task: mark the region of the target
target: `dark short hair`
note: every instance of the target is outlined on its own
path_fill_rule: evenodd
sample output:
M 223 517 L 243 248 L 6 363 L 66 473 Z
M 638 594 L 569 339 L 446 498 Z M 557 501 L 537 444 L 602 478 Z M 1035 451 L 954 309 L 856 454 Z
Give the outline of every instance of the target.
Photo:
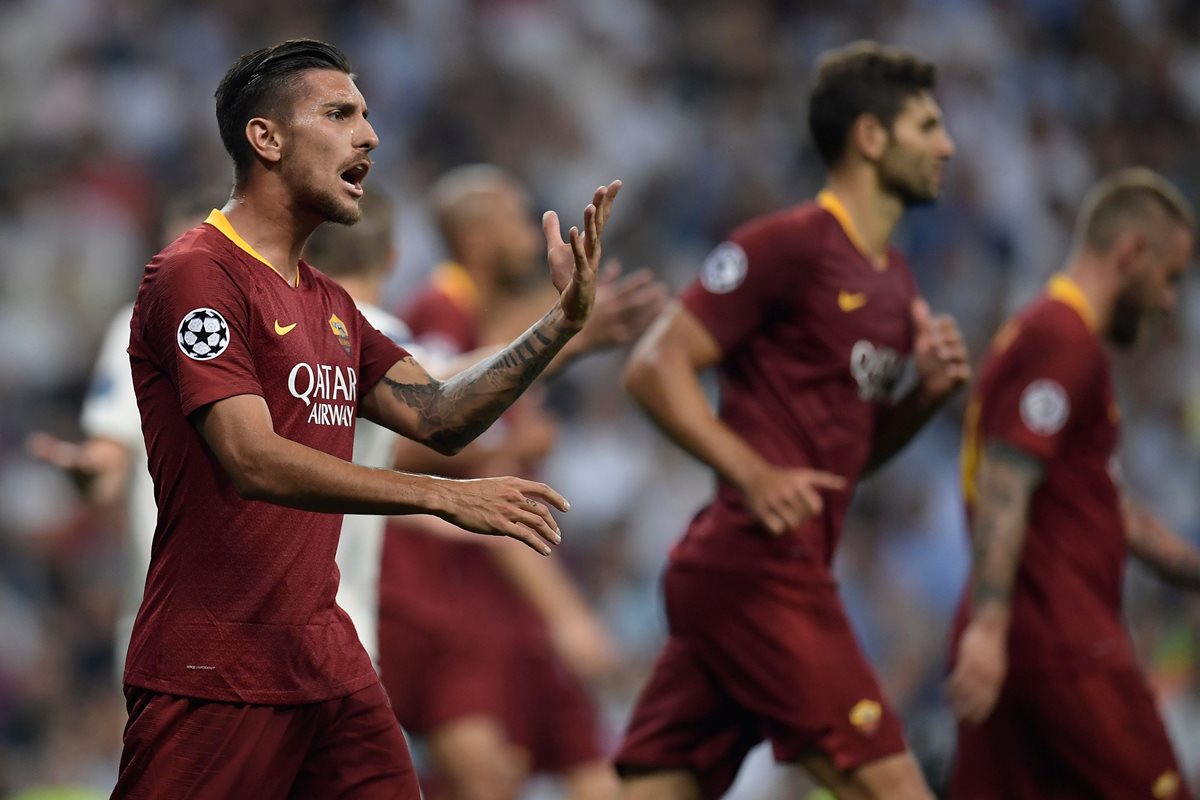
M 936 83 L 936 66 L 901 48 L 885 47 L 870 41 L 860 41 L 826 53 L 818 65 L 816 82 L 809 101 L 809 128 L 820 157 L 826 166 L 834 166 L 845 153 L 849 133 L 856 119 L 863 114 L 872 114 L 889 130 L 907 98 L 932 89 Z
M 221 139 L 234 164 L 235 183 L 240 185 L 247 175 L 255 155 L 245 135 L 245 129 L 249 120 L 259 116 L 279 116 L 287 112 L 297 86 L 296 78 L 301 72 L 312 69 L 327 69 L 352 74 L 351 64 L 345 54 L 334 45 L 310 39 L 294 39 L 243 55 L 237 59 L 223 77 L 215 93 L 217 117 Z
M 304 258 L 308 263 L 331 277 L 355 276 L 368 277 L 385 272 L 390 268 L 394 242 L 394 206 L 388 196 L 377 190 L 367 189 L 358 203 L 363 215 L 353 226 L 327 222 L 318 227 L 309 239 L 304 250 Z
M 1190 230 L 1195 231 L 1195 217 L 1191 206 L 1179 190 L 1163 176 L 1147 168 L 1133 167 L 1119 170 L 1104 177 L 1089 191 L 1081 207 L 1076 235 L 1080 243 L 1090 251 L 1104 253 L 1116 243 L 1118 235 L 1131 224 L 1151 224 L 1162 219 Z

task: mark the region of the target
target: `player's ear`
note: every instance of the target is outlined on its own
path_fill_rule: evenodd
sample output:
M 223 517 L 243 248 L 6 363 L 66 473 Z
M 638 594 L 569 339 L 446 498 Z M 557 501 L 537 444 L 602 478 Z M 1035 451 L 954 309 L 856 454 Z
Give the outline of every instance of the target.
M 1148 252 L 1150 244 L 1145 231 L 1131 225 L 1121 231 L 1117 236 L 1113 246 L 1113 251 L 1118 270 L 1122 277 L 1127 278 L 1139 271 L 1141 263 Z
M 850 141 L 851 147 L 859 152 L 866 160 L 874 162 L 882 158 L 887 146 L 890 136 L 888 129 L 876 115 L 865 113 L 858 116 L 852 125 L 850 132 Z
M 272 163 L 277 163 L 282 159 L 283 131 L 282 127 L 277 121 L 262 117 L 254 117 L 247 122 L 245 134 L 252 148 L 260 159 Z

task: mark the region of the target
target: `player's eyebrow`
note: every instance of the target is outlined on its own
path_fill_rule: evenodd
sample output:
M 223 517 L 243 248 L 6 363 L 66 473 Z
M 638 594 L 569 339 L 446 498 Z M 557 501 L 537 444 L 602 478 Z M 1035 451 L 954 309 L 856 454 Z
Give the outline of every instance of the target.
M 348 114 L 353 113 L 361 108 L 363 118 L 369 117 L 369 111 L 365 104 L 359 104 L 358 102 L 347 100 L 331 100 L 322 105 L 322 111 L 338 110 Z

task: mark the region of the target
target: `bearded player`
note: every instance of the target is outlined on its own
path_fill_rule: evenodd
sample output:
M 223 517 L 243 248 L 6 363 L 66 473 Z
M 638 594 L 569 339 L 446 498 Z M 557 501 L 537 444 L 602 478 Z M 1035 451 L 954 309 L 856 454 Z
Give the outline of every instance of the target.
M 1130 552 L 1174 584 L 1200 589 L 1200 553 L 1139 506 L 1124 490 L 1114 460 L 1120 421 L 1107 346 L 1131 347 L 1152 315 L 1172 310 L 1193 248 L 1194 215 L 1176 188 L 1148 169 L 1128 169 L 1109 176 L 1092 189 L 1080 214 L 1073 250 L 1062 272 L 1053 277 L 1044 292 L 998 332 L 969 403 L 964 444 L 964 481 L 974 560 L 955 624 L 949 696 L 961 726 L 950 795 L 957 800 L 1057 798 L 1180 800 L 1189 796 L 1121 618 L 1121 590 L 1124 565 Z
M 322 42 L 294 40 L 240 57 L 222 79 L 215 96 L 221 137 L 235 164 L 231 201 L 151 260 L 135 301 L 129 352 L 159 516 L 142 607 L 135 622 L 124 676 L 129 713 L 115 797 L 416 798 L 419 794 L 404 739 L 349 617 L 335 604 L 338 577 L 334 561 L 342 513 L 432 513 L 476 533 L 516 537 L 544 554 L 561 538 L 546 503 L 565 511 L 566 501 L 546 485 L 514 478 L 456 481 L 351 465 L 355 417 L 360 415 L 448 454 L 464 448 L 505 410 L 586 321 L 594 298 L 600 234 L 620 184 L 599 188 L 579 230 L 563 243 L 553 211 L 543 218 L 552 276 L 562 295 L 541 320 L 500 353 L 444 382 L 433 379 L 402 349 L 364 320 L 346 291 L 299 259 L 307 237 L 323 222 L 355 223 L 376 137 L 344 53 Z
M 716 798 L 725 793 L 750 747 L 768 738 L 778 762 L 799 763 L 840 798 L 927 798 L 931 796 L 871 668 L 860 651 L 837 591 L 831 564 L 855 482 L 899 450 L 969 376 L 966 352 L 953 320 L 932 314 L 918 295 L 909 267 L 888 241 L 905 208 L 938 197 L 944 164 L 955 151 L 934 98 L 935 68 L 908 52 L 860 42 L 824 56 L 808 109 L 813 140 L 828 169 L 828 182 L 815 201 L 749 222 L 713 251 L 699 277 L 641 340 L 628 367 L 625 384 L 665 433 L 717 472 L 717 497 L 694 521 L 672 553 L 664 581 L 670 636 L 635 710 L 616 760 L 626 800 Z M 716 365 L 721 381 L 721 407 L 715 415 L 705 399 L 697 373 Z M 901 368 L 911 356 L 919 378 L 907 393 L 896 388 Z

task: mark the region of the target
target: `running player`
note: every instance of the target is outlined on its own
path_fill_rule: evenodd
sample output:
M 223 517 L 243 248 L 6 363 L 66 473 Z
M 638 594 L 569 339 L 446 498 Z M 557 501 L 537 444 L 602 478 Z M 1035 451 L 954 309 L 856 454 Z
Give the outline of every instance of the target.
M 1195 227 L 1192 212 L 1178 190 L 1149 169 L 1128 169 L 1103 178 L 1084 201 L 1070 258 L 1043 293 L 998 332 L 969 403 L 964 441 L 963 473 L 974 560 L 953 633 L 954 663 L 947 690 L 961 726 L 950 796 L 963 800 L 1058 798 L 1178 800 L 1189 796 L 1120 616 L 1123 567 L 1130 551 L 1178 585 L 1200 589 L 1200 553 L 1137 505 L 1124 491 L 1114 461 L 1120 418 L 1105 341 L 1126 348 L 1136 341 L 1151 316 L 1174 309 L 1180 280 L 1191 257 Z
M 325 43 L 296 39 L 239 57 L 216 91 L 219 131 L 235 165 L 231 201 L 151 260 L 135 302 L 129 352 L 159 516 L 144 599 L 135 624 L 125 674 L 129 718 L 115 797 L 419 797 L 407 749 L 368 657 L 345 613 L 333 602 L 338 580 L 334 559 L 342 513 L 432 513 L 474 532 L 515 537 L 546 555 L 561 536 L 545 502 L 565 511 L 566 501 L 545 484 L 510 478 L 458 482 L 349 464 L 358 414 L 446 453 L 458 451 L 492 424 L 585 322 L 593 303 L 601 233 L 620 184 L 599 188 L 585 212 L 584 230 L 563 241 L 553 211 L 543 218 L 552 278 L 561 295 L 546 315 L 508 348 L 444 383 L 433 379 L 404 351 L 365 321 L 346 292 L 298 257 L 309 234 L 324 222 L 355 223 L 376 137 L 344 53 Z
M 809 104 L 809 128 L 829 172 L 826 188 L 811 202 L 750 222 L 714 250 L 691 285 L 639 343 L 627 368 L 626 386 L 666 434 L 717 472 L 717 494 L 673 551 L 664 581 L 670 637 L 641 696 L 616 759 L 627 799 L 717 798 L 727 790 L 748 750 L 766 737 L 780 762 L 798 762 L 840 798 L 927 798 L 931 796 L 846 617 L 830 567 L 855 482 L 899 450 L 970 375 L 966 352 L 953 319 L 930 314 L 902 257 L 887 242 L 906 208 L 938 197 L 944 164 L 955 151 L 934 98 L 935 67 L 906 51 L 859 43 L 825 55 Z M 715 415 L 706 402 L 697 374 L 710 365 L 719 368 L 722 404 Z M 896 386 L 909 355 L 916 362 L 917 382 L 907 393 Z
M 581 679 L 597 675 L 613 664 L 614 649 L 604 628 L 558 563 L 531 557 L 502 541 L 493 547 L 443 533 L 430 518 L 409 517 L 390 526 L 385 545 L 380 617 L 383 679 L 404 730 L 424 736 L 435 769 L 426 793 L 455 800 L 506 800 L 517 796 L 529 771 L 562 776 L 570 799 L 612 798 L 617 780 L 603 757 L 595 711 Z M 530 320 L 532 305 L 543 303 L 530 279 L 539 244 L 526 193 L 512 177 L 490 165 L 470 165 L 453 170 L 438 181 L 431 194 L 438 223 L 454 262 L 440 267 L 404 313 L 417 342 L 444 357 L 507 340 Z M 464 477 L 498 474 L 532 475 L 554 440 L 554 422 L 532 397 L 525 396 L 482 441 L 450 460 L 431 460 L 424 448 L 402 445 L 398 467 Z M 619 344 L 636 336 L 661 308 L 666 292 L 645 272 L 600 287 L 594 317 L 569 347 L 577 349 Z

